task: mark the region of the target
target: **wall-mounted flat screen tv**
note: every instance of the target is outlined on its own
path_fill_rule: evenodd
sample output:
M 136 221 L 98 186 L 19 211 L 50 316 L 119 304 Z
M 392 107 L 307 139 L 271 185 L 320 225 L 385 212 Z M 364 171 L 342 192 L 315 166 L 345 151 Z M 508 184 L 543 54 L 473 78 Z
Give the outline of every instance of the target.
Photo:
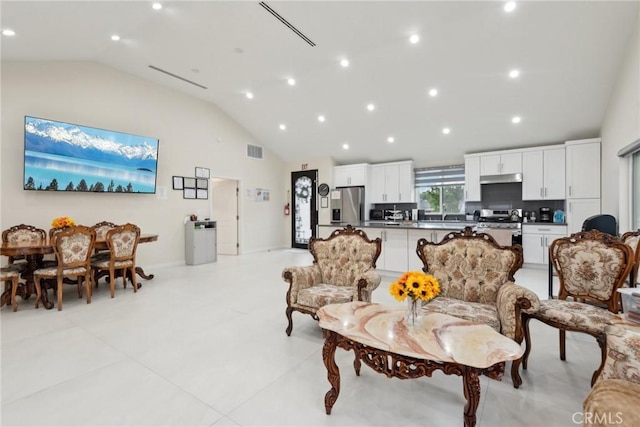
M 158 139 L 45 119 L 25 116 L 24 159 L 24 190 L 87 192 L 145 193 L 156 193 Z

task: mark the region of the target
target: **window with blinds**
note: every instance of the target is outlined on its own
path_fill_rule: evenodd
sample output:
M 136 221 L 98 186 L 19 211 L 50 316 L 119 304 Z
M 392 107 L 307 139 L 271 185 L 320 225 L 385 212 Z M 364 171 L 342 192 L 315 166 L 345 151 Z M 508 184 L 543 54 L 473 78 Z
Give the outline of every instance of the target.
M 423 209 L 430 213 L 439 214 L 459 214 L 464 213 L 464 165 L 454 165 L 450 166 L 423 168 L 414 169 L 416 200 L 418 205 L 418 209 Z

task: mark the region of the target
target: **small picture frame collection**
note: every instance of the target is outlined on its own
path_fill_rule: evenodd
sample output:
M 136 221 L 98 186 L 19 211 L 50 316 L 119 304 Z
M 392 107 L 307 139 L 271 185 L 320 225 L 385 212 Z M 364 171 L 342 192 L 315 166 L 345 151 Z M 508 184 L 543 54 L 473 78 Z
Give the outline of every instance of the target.
M 208 185 L 210 177 L 210 169 L 202 167 L 195 167 L 195 177 L 175 176 L 172 177 L 173 190 L 183 190 L 183 199 L 208 199 Z

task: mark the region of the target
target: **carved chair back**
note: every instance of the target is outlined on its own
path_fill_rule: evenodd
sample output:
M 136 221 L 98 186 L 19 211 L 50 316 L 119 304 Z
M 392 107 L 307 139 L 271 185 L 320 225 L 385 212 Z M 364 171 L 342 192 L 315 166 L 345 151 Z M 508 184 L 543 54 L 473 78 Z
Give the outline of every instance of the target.
M 135 256 L 140 234 L 140 228 L 133 224 L 128 223 L 121 226 L 117 226 L 109 230 L 106 234 L 106 241 L 109 248 L 111 259 L 112 262 L 127 261 L 131 260 L 135 262 Z
M 609 311 L 616 313 L 619 308 L 619 296 L 617 290 L 624 282 L 628 276 L 633 266 L 634 254 L 630 246 L 622 242 L 612 235 L 595 230 L 574 233 L 570 236 L 554 240 L 549 247 L 549 257 L 558 274 L 560 284 L 559 299 L 565 300 L 570 297 L 578 301 L 588 300 L 606 305 Z
M 53 235 L 51 243 L 54 249 L 57 261 L 58 274 L 60 275 L 63 269 L 70 268 L 81 267 L 90 268 L 91 255 L 96 238 L 95 231 L 89 227 L 78 225 L 80 226 L 66 227 L 63 229 L 58 229 Z
M 515 272 L 523 266 L 523 251 L 521 245 L 501 246 L 488 234 L 475 232 L 468 226 L 463 231 L 449 233 L 439 243 L 427 241 L 423 238 L 418 240 L 416 252 L 423 264 L 423 271 L 437 278 L 441 286 L 441 296 L 448 297 L 465 301 L 496 305 L 498 290 L 509 281 L 513 282 Z
M 381 238 L 370 240 L 364 232 L 349 225 L 343 229 L 335 230 L 327 239 L 311 238 L 309 242 L 309 249 L 314 259 L 313 263 L 319 266 L 324 283 L 340 286 L 352 286 L 357 275 L 363 272 L 376 267 L 376 262 L 381 252 Z
M 2 241 L 5 242 L 15 243 L 24 242 L 42 242 L 46 241 L 46 234 L 45 230 L 29 225 L 23 224 L 10 227 L 2 232 Z M 15 260 L 24 259 L 24 256 L 8 256 L 8 263 L 12 264 Z
M 106 240 L 106 235 L 108 231 L 116 227 L 117 225 L 111 222 L 106 221 L 102 221 L 90 227 L 95 230 L 96 234 L 96 240 L 102 241 Z
M 630 278 L 630 286 L 634 287 L 637 282 L 638 273 L 638 269 L 640 265 L 640 229 L 634 231 L 630 231 L 625 233 L 621 236 L 621 240 L 628 245 L 633 249 L 635 254 L 634 259 L 634 263 L 631 271 Z

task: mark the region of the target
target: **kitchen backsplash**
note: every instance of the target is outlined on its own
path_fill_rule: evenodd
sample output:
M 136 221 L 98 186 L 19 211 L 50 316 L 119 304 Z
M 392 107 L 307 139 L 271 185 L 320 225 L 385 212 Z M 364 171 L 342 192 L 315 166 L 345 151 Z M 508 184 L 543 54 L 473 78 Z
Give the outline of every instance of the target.
M 522 201 L 522 183 L 503 183 L 501 184 L 485 184 L 481 186 L 481 198 L 482 202 L 468 202 L 465 206 L 465 212 L 471 213 L 475 210 L 484 209 L 504 210 L 511 209 L 521 209 L 524 211 L 536 211 L 537 215 L 540 207 L 549 207 L 552 212 L 556 210 L 565 210 L 565 200 L 548 200 Z

